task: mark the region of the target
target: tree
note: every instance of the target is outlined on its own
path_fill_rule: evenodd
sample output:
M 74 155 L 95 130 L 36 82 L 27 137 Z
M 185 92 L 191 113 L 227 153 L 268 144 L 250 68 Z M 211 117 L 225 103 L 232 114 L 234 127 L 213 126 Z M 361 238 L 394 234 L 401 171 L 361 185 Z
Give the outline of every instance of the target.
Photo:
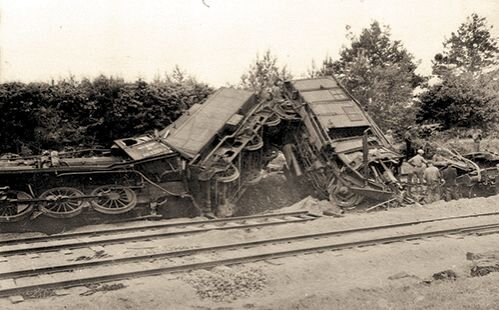
M 382 26 L 375 20 L 368 28 L 363 29 L 358 38 L 349 32 L 346 37 L 351 40 L 350 47 L 344 48 L 340 53 L 340 59 L 334 62 L 330 59 L 326 59 L 324 63 L 326 70 L 330 70 L 340 76 L 344 76 L 348 81 L 349 73 L 349 68 L 362 58 L 371 68 L 379 67 L 383 68 L 396 63 L 404 72 L 411 74 L 411 82 L 414 87 L 420 84 L 423 79 L 415 73 L 417 66 L 414 62 L 414 58 L 403 46 L 400 40 L 391 40 L 390 28 L 386 25 Z
M 497 93 L 499 89 L 499 75 L 496 71 L 476 77 L 472 72 L 468 72 L 458 75 L 449 75 L 440 83 L 432 86 L 420 95 L 421 106 L 417 116 L 418 123 L 427 122 L 437 122 L 441 124 L 444 129 L 459 128 L 478 128 L 486 130 L 495 129 L 498 116 L 499 101 L 497 97 Z
M 497 39 L 492 36 L 490 31 L 493 26 L 489 27 L 485 17 L 481 17 L 474 12 L 471 16 L 467 17 L 466 22 L 462 23 L 456 32 L 451 32 L 451 37 L 445 40 L 443 44 L 444 48 L 443 52 L 435 55 L 433 66 L 433 73 L 437 75 L 443 75 L 450 70 L 457 69 L 467 72 L 479 72 L 486 67 L 497 64 L 499 49 L 497 43 Z
M 283 81 L 293 78 L 285 66 L 281 68 L 278 65 L 278 58 L 271 53 L 268 49 L 261 59 L 258 54 L 254 63 L 250 65 L 248 72 L 242 75 L 240 85 L 241 87 L 255 92 L 260 98 L 270 92 L 276 97 L 280 94 L 276 94 L 282 86 Z
M 379 125 L 385 129 L 396 129 L 398 132 L 402 128 L 415 123 L 416 115 L 416 108 L 412 102 L 413 96 L 412 78 L 411 74 L 405 72 L 395 64 L 383 67 L 376 67 L 372 73 L 373 79 L 369 84 L 369 88 L 366 92 L 370 94 L 371 101 L 368 107 L 368 111 Z
M 423 93 L 419 97 L 421 104 L 417 117 L 417 122 L 438 122 L 443 125 L 444 129 L 459 128 L 479 128 L 485 130 L 497 129 L 495 124 L 498 117 L 499 100 L 497 95 L 499 87 L 498 71 L 492 69 L 497 63 L 499 51 L 496 38 L 492 37 L 490 31 L 493 26 L 488 26 L 485 18 L 472 14 L 461 24 L 456 32 L 452 32 L 450 37 L 443 42 L 444 49 L 442 53 L 437 54 L 433 63 L 433 73 L 440 78 L 440 82 L 431 86 Z
M 405 49 L 400 41 L 392 40 L 389 26 L 381 26 L 376 20 L 367 28 L 363 29 L 358 37 L 349 32 L 347 36 L 350 40 L 350 46 L 344 48 L 340 53 L 340 60 L 334 61 L 329 57 L 324 60 L 322 71 L 325 75 L 332 74 L 336 75 L 342 83 L 363 106 L 370 111 L 373 118 L 384 129 L 395 128 L 405 125 L 415 116 L 414 109 L 411 105 L 413 89 L 424 80 L 415 73 L 416 66 L 413 56 Z

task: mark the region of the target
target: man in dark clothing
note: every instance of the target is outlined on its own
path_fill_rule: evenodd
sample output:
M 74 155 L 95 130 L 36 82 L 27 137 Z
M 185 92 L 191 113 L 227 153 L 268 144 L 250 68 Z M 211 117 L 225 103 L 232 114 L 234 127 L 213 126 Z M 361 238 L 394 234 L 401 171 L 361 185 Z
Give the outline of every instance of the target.
M 481 132 L 479 132 L 473 135 L 474 147 L 474 152 L 480 152 L 480 143 L 482 139 L 482 137 Z
M 404 139 L 406 146 L 406 158 L 407 160 L 413 157 L 415 154 L 414 155 L 413 145 L 412 145 L 414 141 L 414 134 L 413 130 L 411 126 L 409 126 L 406 131 L 404 135 Z
M 445 183 L 443 184 L 444 197 L 446 201 L 449 201 L 453 199 L 459 199 L 459 196 L 457 190 L 457 169 L 451 165 L 447 164 L 446 168 L 442 170 L 442 177 Z

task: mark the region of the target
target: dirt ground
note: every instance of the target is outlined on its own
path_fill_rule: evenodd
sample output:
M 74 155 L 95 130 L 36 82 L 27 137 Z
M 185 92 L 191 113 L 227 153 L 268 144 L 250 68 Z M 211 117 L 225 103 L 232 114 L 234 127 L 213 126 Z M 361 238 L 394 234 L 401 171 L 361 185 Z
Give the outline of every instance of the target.
M 167 274 L 85 287 L 77 287 L 66 290 L 33 293 L 40 298 L 28 298 L 18 303 L 11 299 L 0 299 L 0 309 L 235 309 L 496 309 L 499 304 L 499 273 L 477 278 L 470 277 L 471 262 L 466 259 L 466 252 L 483 252 L 497 249 L 499 233 L 485 236 L 461 236 L 439 237 L 355 249 L 309 254 L 239 265 L 217 267 L 209 270 L 199 270 L 186 273 Z M 434 218 L 499 211 L 499 196 L 486 198 L 466 199 L 417 207 L 398 208 L 379 212 L 346 214 L 342 217 L 326 217 L 307 223 L 291 224 L 241 231 L 213 231 L 193 236 L 168 240 L 168 247 L 204 245 L 254 240 L 271 237 L 377 225 Z M 460 225 L 499 221 L 499 216 L 454 221 L 450 223 L 426 223 L 423 228 L 429 230 L 452 227 Z M 321 203 L 308 198 L 303 202 L 285 210 L 296 210 L 310 208 L 317 213 L 327 207 Z M 381 231 L 357 236 L 340 236 L 338 240 L 353 240 L 384 235 Z M 431 275 L 449 269 L 457 276 L 450 279 L 434 280 Z M 421 229 L 421 227 L 409 227 L 404 232 Z
M 270 173 L 262 173 L 262 180 L 258 183 L 249 187 L 238 202 L 235 215 L 240 216 L 249 215 L 266 211 L 278 209 L 290 206 L 304 198 L 308 195 L 313 192 L 313 188 L 303 188 L 286 180 L 286 179 L 283 173 L 275 172 Z

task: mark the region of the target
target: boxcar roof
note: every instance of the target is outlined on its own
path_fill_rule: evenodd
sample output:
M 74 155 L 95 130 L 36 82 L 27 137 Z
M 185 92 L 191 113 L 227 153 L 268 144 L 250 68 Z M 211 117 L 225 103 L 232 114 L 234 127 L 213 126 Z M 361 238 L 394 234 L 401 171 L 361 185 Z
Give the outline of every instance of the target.
M 240 90 L 229 88 L 220 88 L 201 105 L 188 110 L 188 117 L 184 117 L 180 124 L 169 126 L 169 134 L 166 138 L 166 142 L 175 149 L 192 158 L 201 152 L 208 144 L 212 142 L 218 132 L 222 130 L 227 121 L 250 101 L 253 99 L 253 93 L 248 91 Z
M 299 91 L 304 100 L 308 103 L 311 109 L 318 118 L 321 125 L 328 129 L 333 128 L 358 127 L 365 126 L 369 126 L 370 124 L 360 107 L 351 97 L 337 82 L 333 77 L 326 77 L 325 78 L 305 79 L 290 81 L 294 88 Z

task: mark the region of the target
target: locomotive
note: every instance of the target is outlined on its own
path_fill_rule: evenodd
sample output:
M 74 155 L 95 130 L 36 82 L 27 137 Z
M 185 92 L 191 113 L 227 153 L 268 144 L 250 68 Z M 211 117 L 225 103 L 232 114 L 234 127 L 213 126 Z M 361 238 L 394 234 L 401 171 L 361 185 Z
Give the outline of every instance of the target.
M 73 152 L 45 152 L 40 156 L 27 157 L 5 156 L 0 159 L 0 177 L 2 184 L 0 202 L 0 222 L 13 222 L 23 220 L 34 213 L 34 217 L 41 214 L 54 218 L 70 218 L 78 216 L 87 206 L 102 214 L 119 214 L 128 212 L 136 206 L 139 201 L 139 195 L 146 193 L 149 185 L 153 184 L 159 187 L 157 183 L 164 179 L 176 181 L 180 178 L 178 157 L 170 148 L 150 136 L 146 135 L 137 138 L 117 140 L 110 149 L 92 149 Z

